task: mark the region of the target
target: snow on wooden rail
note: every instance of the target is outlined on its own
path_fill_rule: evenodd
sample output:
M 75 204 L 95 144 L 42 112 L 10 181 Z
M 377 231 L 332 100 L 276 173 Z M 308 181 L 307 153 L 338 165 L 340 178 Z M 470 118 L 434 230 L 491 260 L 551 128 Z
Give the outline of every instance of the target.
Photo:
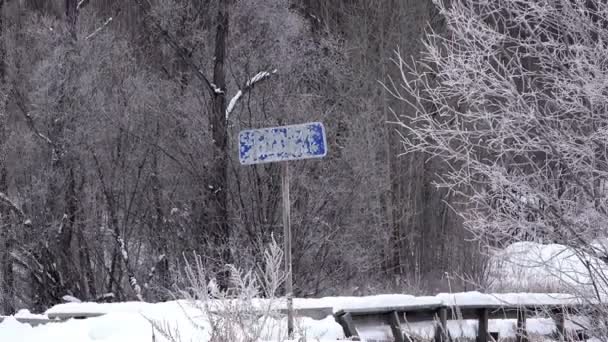
M 50 319 L 47 315 L 33 314 L 27 310 L 23 309 L 24 310 L 20 310 L 12 316 L 4 316 L 0 315 L 0 324 L 6 321 L 10 321 L 12 320 L 23 324 L 27 324 L 33 327 L 40 325 L 43 325 L 48 323 L 59 322 L 58 320 Z
M 388 294 L 356 297 L 352 296 L 313 298 L 294 298 L 294 308 L 301 311 L 308 310 L 318 310 L 327 315 L 344 310 L 368 310 L 375 308 L 385 311 L 394 306 L 402 308 L 424 306 L 448 306 L 481 305 L 488 307 L 497 307 L 519 305 L 527 306 L 540 305 L 560 305 L 579 304 L 580 300 L 571 295 L 563 294 L 516 293 L 506 294 L 484 294 L 477 292 L 452 293 L 445 293 L 434 296 L 415 296 L 400 294 Z M 45 314 L 49 317 L 76 317 L 97 316 L 112 312 L 139 312 L 146 311 L 153 303 L 138 302 L 100 303 L 84 303 L 71 303 L 59 304 L 47 310 Z M 285 300 L 277 299 L 272 300 L 262 299 L 254 299 L 246 306 L 263 310 L 271 307 L 275 310 L 285 309 Z M 228 305 L 234 307 L 234 303 L 228 303 L 220 301 L 210 300 L 206 304 L 211 309 Z M 167 303 L 177 307 L 186 308 L 191 306 L 187 301 L 181 300 Z
M 54 306 L 44 313 L 49 317 L 94 317 L 113 312 L 132 313 L 145 312 L 156 305 L 155 303 L 137 302 L 128 302 L 106 303 L 82 302 L 84 303 L 69 303 L 59 304 Z M 284 299 L 272 299 L 272 300 L 256 298 L 240 304 L 237 300 L 208 300 L 204 302 L 191 303 L 185 300 L 181 300 L 166 302 L 165 305 L 183 311 L 199 310 L 194 306 L 200 308 L 204 307 L 206 311 L 212 312 L 226 310 L 224 308 L 245 307 L 249 310 L 268 311 L 281 311 L 287 308 Z M 294 299 L 294 308 L 301 312 L 312 312 L 316 310 L 324 315 L 323 318 L 333 313 L 333 308 L 331 304 L 335 304 L 338 297 L 332 297 L 328 298 L 298 298 Z
M 27 324 L 33 327 L 49 323 L 60 322 L 60 321 L 52 319 L 46 318 L 24 317 L 4 316 L 0 316 L 0 323 L 1 323 L 8 319 L 13 319 L 20 323 Z
M 294 305 L 297 315 L 314 321 L 333 316 L 337 323 L 335 328 L 342 330 L 347 337 L 357 337 L 361 331 L 381 331 L 384 337 L 395 336 L 395 341 L 404 341 L 403 333 L 406 323 L 408 328 L 418 324 L 426 332 L 430 331 L 437 339 L 447 338 L 446 330 L 452 331 L 454 319 L 469 320 L 467 334 L 473 336 L 482 335 L 481 342 L 487 341 L 487 332 L 495 329 L 496 323 L 493 319 L 501 319 L 501 336 L 506 335 L 504 327 L 510 323 L 509 336 L 525 336 L 525 334 L 516 334 L 513 329 L 517 323 L 521 329 L 528 317 L 528 331 L 535 333 L 534 326 L 542 318 L 532 318 L 539 310 L 549 314 L 544 320 L 545 326 L 551 325 L 550 332 L 544 326 L 542 332 L 548 334 L 555 330 L 559 333 L 564 333 L 566 322 L 564 316 L 573 312 L 584 303 L 572 295 L 562 294 L 516 293 L 508 294 L 484 294 L 477 292 L 466 293 L 440 294 L 433 296 L 415 296 L 399 294 L 392 294 L 356 297 L 294 298 Z M 174 301 L 165 303 L 157 304 L 138 302 L 114 303 L 69 303 L 57 305 L 46 312 L 47 317 L 60 320 L 97 317 L 109 314 L 139 314 L 158 311 L 158 305 L 163 306 L 162 312 L 180 312 L 185 315 L 200 316 L 200 308 L 194 308 L 188 301 Z M 286 305 L 284 300 L 254 299 L 243 306 L 250 310 L 284 312 Z M 239 302 L 208 300 L 205 304 L 210 313 L 227 307 L 231 308 L 240 307 Z

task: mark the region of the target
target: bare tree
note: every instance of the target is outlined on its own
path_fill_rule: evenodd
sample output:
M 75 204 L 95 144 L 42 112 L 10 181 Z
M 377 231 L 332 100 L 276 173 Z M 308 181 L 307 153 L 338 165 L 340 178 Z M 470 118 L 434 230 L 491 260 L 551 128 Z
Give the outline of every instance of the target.
M 416 112 L 405 103 L 394 98 L 377 83 L 401 76 L 399 70 L 390 60 L 397 46 L 410 58 L 417 58 L 422 49 L 421 38 L 427 24 L 440 32 L 443 28 L 430 1 L 385 1 L 378 3 L 367 1 L 331 1 L 305 0 L 300 10 L 318 32 L 329 33 L 344 38 L 344 49 L 348 51 L 347 64 L 351 67 L 343 73 L 348 75 L 344 93 L 334 97 L 345 101 L 336 104 L 352 113 L 334 129 L 338 138 L 337 144 L 341 156 L 357 174 L 356 205 L 361 207 L 350 215 L 353 221 L 348 223 L 348 235 L 362 237 L 375 236 L 373 253 L 357 253 L 366 258 L 356 263 L 374 269 L 371 273 L 379 275 L 377 280 L 361 279 L 360 289 L 380 286 L 393 291 L 444 291 L 449 289 L 445 275 L 448 271 L 452 276 L 476 273 L 475 266 L 480 256 L 475 243 L 471 243 L 459 217 L 449 210 L 454 198 L 443 189 L 435 189 L 432 185 L 437 171 L 446 166 L 438 160 L 431 160 L 423 153 L 401 154 L 400 142 L 402 133 L 393 125 L 387 123 L 395 120 L 394 112 L 399 113 L 406 123 Z M 466 284 L 458 282 L 457 288 L 466 288 Z M 368 233 L 373 226 L 374 233 Z
M 12 225 L 9 209 L 6 204 L 0 206 L 0 241 L 3 245 L 3 252 L 0 258 L 1 271 L 0 288 L 0 297 L 2 304 L 2 309 L 4 313 L 12 313 L 15 308 L 13 303 L 14 299 L 13 283 L 14 279 L 13 266 L 10 254 L 13 248 Z M 6 38 L 5 32 L 4 11 L 4 1 L 0 1 L 0 103 L 0 196 L 5 196 L 8 191 L 6 148 L 7 136 L 8 132 L 7 127 L 8 120 L 6 107 L 8 87 L 6 73 L 6 66 L 5 61 L 6 55 L 4 42 Z
M 454 206 L 464 220 L 467 228 L 489 247 L 501 247 L 515 241 L 551 242 L 566 245 L 585 263 L 593 286 L 576 290 L 591 301 L 605 298 L 608 283 L 602 267 L 588 261 L 590 256 L 604 257 L 607 251 L 596 241 L 606 238 L 606 180 L 608 169 L 606 128 L 608 124 L 606 95 L 608 70 L 605 65 L 608 5 L 601 1 L 574 2 L 570 1 L 541 2 L 465 1 L 437 1 L 436 5 L 448 28 L 446 35 L 431 31 L 426 35 L 424 55 L 414 64 L 398 55 L 396 61 L 401 71 L 401 79 L 391 89 L 396 96 L 416 109 L 415 118 L 400 123 L 404 130 L 403 144 L 406 153 L 423 152 L 446 162 L 450 167 L 443 172 L 437 185 L 448 189 L 461 200 Z

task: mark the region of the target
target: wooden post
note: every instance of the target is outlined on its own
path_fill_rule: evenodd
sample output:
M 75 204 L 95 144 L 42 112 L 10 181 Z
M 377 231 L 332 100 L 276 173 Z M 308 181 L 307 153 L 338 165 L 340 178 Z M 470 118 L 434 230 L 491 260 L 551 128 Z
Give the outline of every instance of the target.
M 438 324 L 436 328 L 435 337 L 435 341 L 438 342 L 445 342 L 449 341 L 449 333 L 447 329 L 447 309 L 444 307 L 438 309 Z
M 565 339 L 565 311 L 566 311 L 562 306 L 558 311 L 554 319 L 556 326 L 559 341 L 564 341 Z
M 288 162 L 282 162 L 282 191 L 283 213 L 284 235 L 284 247 L 285 265 L 286 277 L 285 288 L 287 303 L 288 329 L 288 335 L 290 339 L 293 334 L 294 326 L 293 303 L 293 289 L 292 266 L 291 234 L 290 219 L 289 173 L 289 167 Z
M 488 310 L 486 309 L 480 309 L 478 315 L 478 331 L 477 342 L 488 342 Z
M 395 342 L 405 342 L 404 336 L 401 328 L 399 315 L 397 311 L 393 311 L 388 314 L 389 316 L 389 323 L 394 339 Z
M 360 339 L 357 331 L 352 320 L 352 316 L 348 311 L 342 314 L 335 317 L 336 321 L 342 326 L 346 338 L 353 341 L 359 341 Z
M 527 342 L 526 321 L 526 312 L 525 308 L 522 308 L 517 311 L 517 325 L 516 338 L 516 342 Z

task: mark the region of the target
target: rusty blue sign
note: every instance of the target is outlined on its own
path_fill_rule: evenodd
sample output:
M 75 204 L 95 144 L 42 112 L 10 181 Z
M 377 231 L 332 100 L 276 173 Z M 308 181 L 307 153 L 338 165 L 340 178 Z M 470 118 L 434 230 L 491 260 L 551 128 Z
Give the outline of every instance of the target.
M 303 124 L 258 129 L 244 130 L 239 133 L 239 159 L 241 164 L 245 165 L 303 159 L 324 157 L 327 153 L 327 142 L 324 125 L 319 122 L 312 122 Z

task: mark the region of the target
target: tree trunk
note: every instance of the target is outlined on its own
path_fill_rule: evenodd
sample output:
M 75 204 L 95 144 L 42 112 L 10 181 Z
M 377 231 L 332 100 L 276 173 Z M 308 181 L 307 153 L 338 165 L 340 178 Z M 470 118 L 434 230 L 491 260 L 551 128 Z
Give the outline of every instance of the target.
M 0 243 L 3 243 L 0 259 L 1 270 L 2 274 L 1 278 L 2 310 L 6 315 L 11 314 L 15 311 L 14 300 L 14 281 L 13 262 L 11 254 L 14 245 L 13 228 L 13 224 L 11 223 L 10 210 L 2 206 L 0 209 Z M 7 170 L 3 163 L 0 169 L 0 192 L 6 193 L 8 189 Z M 0 151 L 1 151 L 5 136 L 5 127 L 6 123 L 4 109 L 3 107 L 0 115 Z M 4 157 L 0 156 L 0 162 L 2 162 Z
M 216 248 L 221 248 L 222 262 L 230 262 L 230 252 L 227 245 L 230 239 L 230 230 L 229 230 L 227 201 L 228 187 L 227 177 L 228 171 L 228 133 L 225 114 L 226 110 L 226 100 L 225 96 L 226 86 L 225 60 L 226 56 L 226 44 L 229 31 L 229 0 L 220 0 L 217 19 L 217 28 L 215 44 L 215 59 L 213 81 L 216 87 L 223 91 L 214 93 L 212 117 L 210 121 L 214 146 L 213 171 L 213 184 L 210 188 L 212 205 L 211 223 L 213 235 L 211 240 Z
M 169 289 L 170 285 L 170 279 L 168 258 L 167 254 L 168 244 L 165 214 L 163 210 L 162 195 L 162 186 L 159 175 L 161 171 L 159 167 L 159 153 L 158 149 L 154 149 L 153 153 L 152 168 L 152 186 L 154 205 L 154 209 L 156 213 L 155 223 L 153 226 L 154 232 L 152 232 L 153 240 L 151 243 L 156 254 L 155 270 L 158 280 L 158 290 L 164 290 Z M 156 136 L 159 140 L 161 135 L 160 121 L 156 121 Z M 165 291 L 158 291 L 159 294 Z M 163 300 L 166 299 L 163 295 Z
M 0 209 L 0 241 L 3 245 L 0 260 L 2 276 L 1 277 L 1 285 L 0 289 L 2 294 L 2 312 L 7 315 L 11 314 L 15 311 L 14 302 L 14 282 L 13 263 L 11 255 L 14 243 L 10 214 L 10 210 L 2 206 Z M 0 169 L 0 192 L 6 193 L 8 188 L 7 175 L 7 170 L 3 165 Z M 3 139 L 4 123 L 2 121 L 4 114 L 0 114 L 0 139 Z M 3 140 L 0 140 L 1 147 Z
M 49 200 L 53 203 L 48 207 L 53 208 L 49 215 L 63 214 L 60 225 L 60 229 L 56 239 L 58 243 L 54 252 L 58 259 L 57 265 L 61 281 L 59 292 L 54 295 L 59 298 L 67 293 L 60 292 L 71 292 L 72 295 L 81 296 L 82 294 L 69 290 L 75 288 L 76 279 L 72 251 L 72 243 L 78 205 L 76 193 L 76 184 L 74 166 L 74 160 L 67 155 L 67 149 L 64 145 L 65 126 L 69 119 L 58 117 L 53 124 L 53 134 L 51 138 L 55 146 L 55 152 L 53 158 L 53 173 L 58 180 L 62 179 L 63 183 L 58 181 L 51 184 L 51 190 Z M 74 69 L 73 61 L 74 47 L 76 42 L 77 0 L 65 0 L 66 19 L 68 23 L 70 38 L 66 54 L 66 69 L 67 77 L 65 82 L 62 86 L 62 92 L 58 108 L 58 113 L 69 113 L 71 108 L 71 90 L 69 86 Z M 57 204 L 60 199 L 63 192 L 64 207 Z
M 76 42 L 77 38 L 77 33 L 76 29 L 78 16 L 78 0 L 65 0 L 66 16 L 69 28 L 70 37 L 72 42 Z
M 11 252 L 13 247 L 12 225 L 9 218 L 10 211 L 6 208 L 0 206 L 0 242 L 3 243 L 2 253 L 0 257 L 1 270 L 2 274 L 1 293 L 3 294 L 2 307 L 3 314 L 10 314 L 14 312 L 14 281 L 13 264 L 11 256 Z M 7 99 L 3 95 L 0 99 L 0 192 L 7 194 L 8 189 L 7 168 L 5 145 L 7 137 L 7 123 L 8 123 L 6 110 L 7 106 Z M 5 94 L 8 87 L 6 76 L 6 69 L 5 60 L 6 56 L 4 17 L 4 0 L 0 0 L 0 94 Z

